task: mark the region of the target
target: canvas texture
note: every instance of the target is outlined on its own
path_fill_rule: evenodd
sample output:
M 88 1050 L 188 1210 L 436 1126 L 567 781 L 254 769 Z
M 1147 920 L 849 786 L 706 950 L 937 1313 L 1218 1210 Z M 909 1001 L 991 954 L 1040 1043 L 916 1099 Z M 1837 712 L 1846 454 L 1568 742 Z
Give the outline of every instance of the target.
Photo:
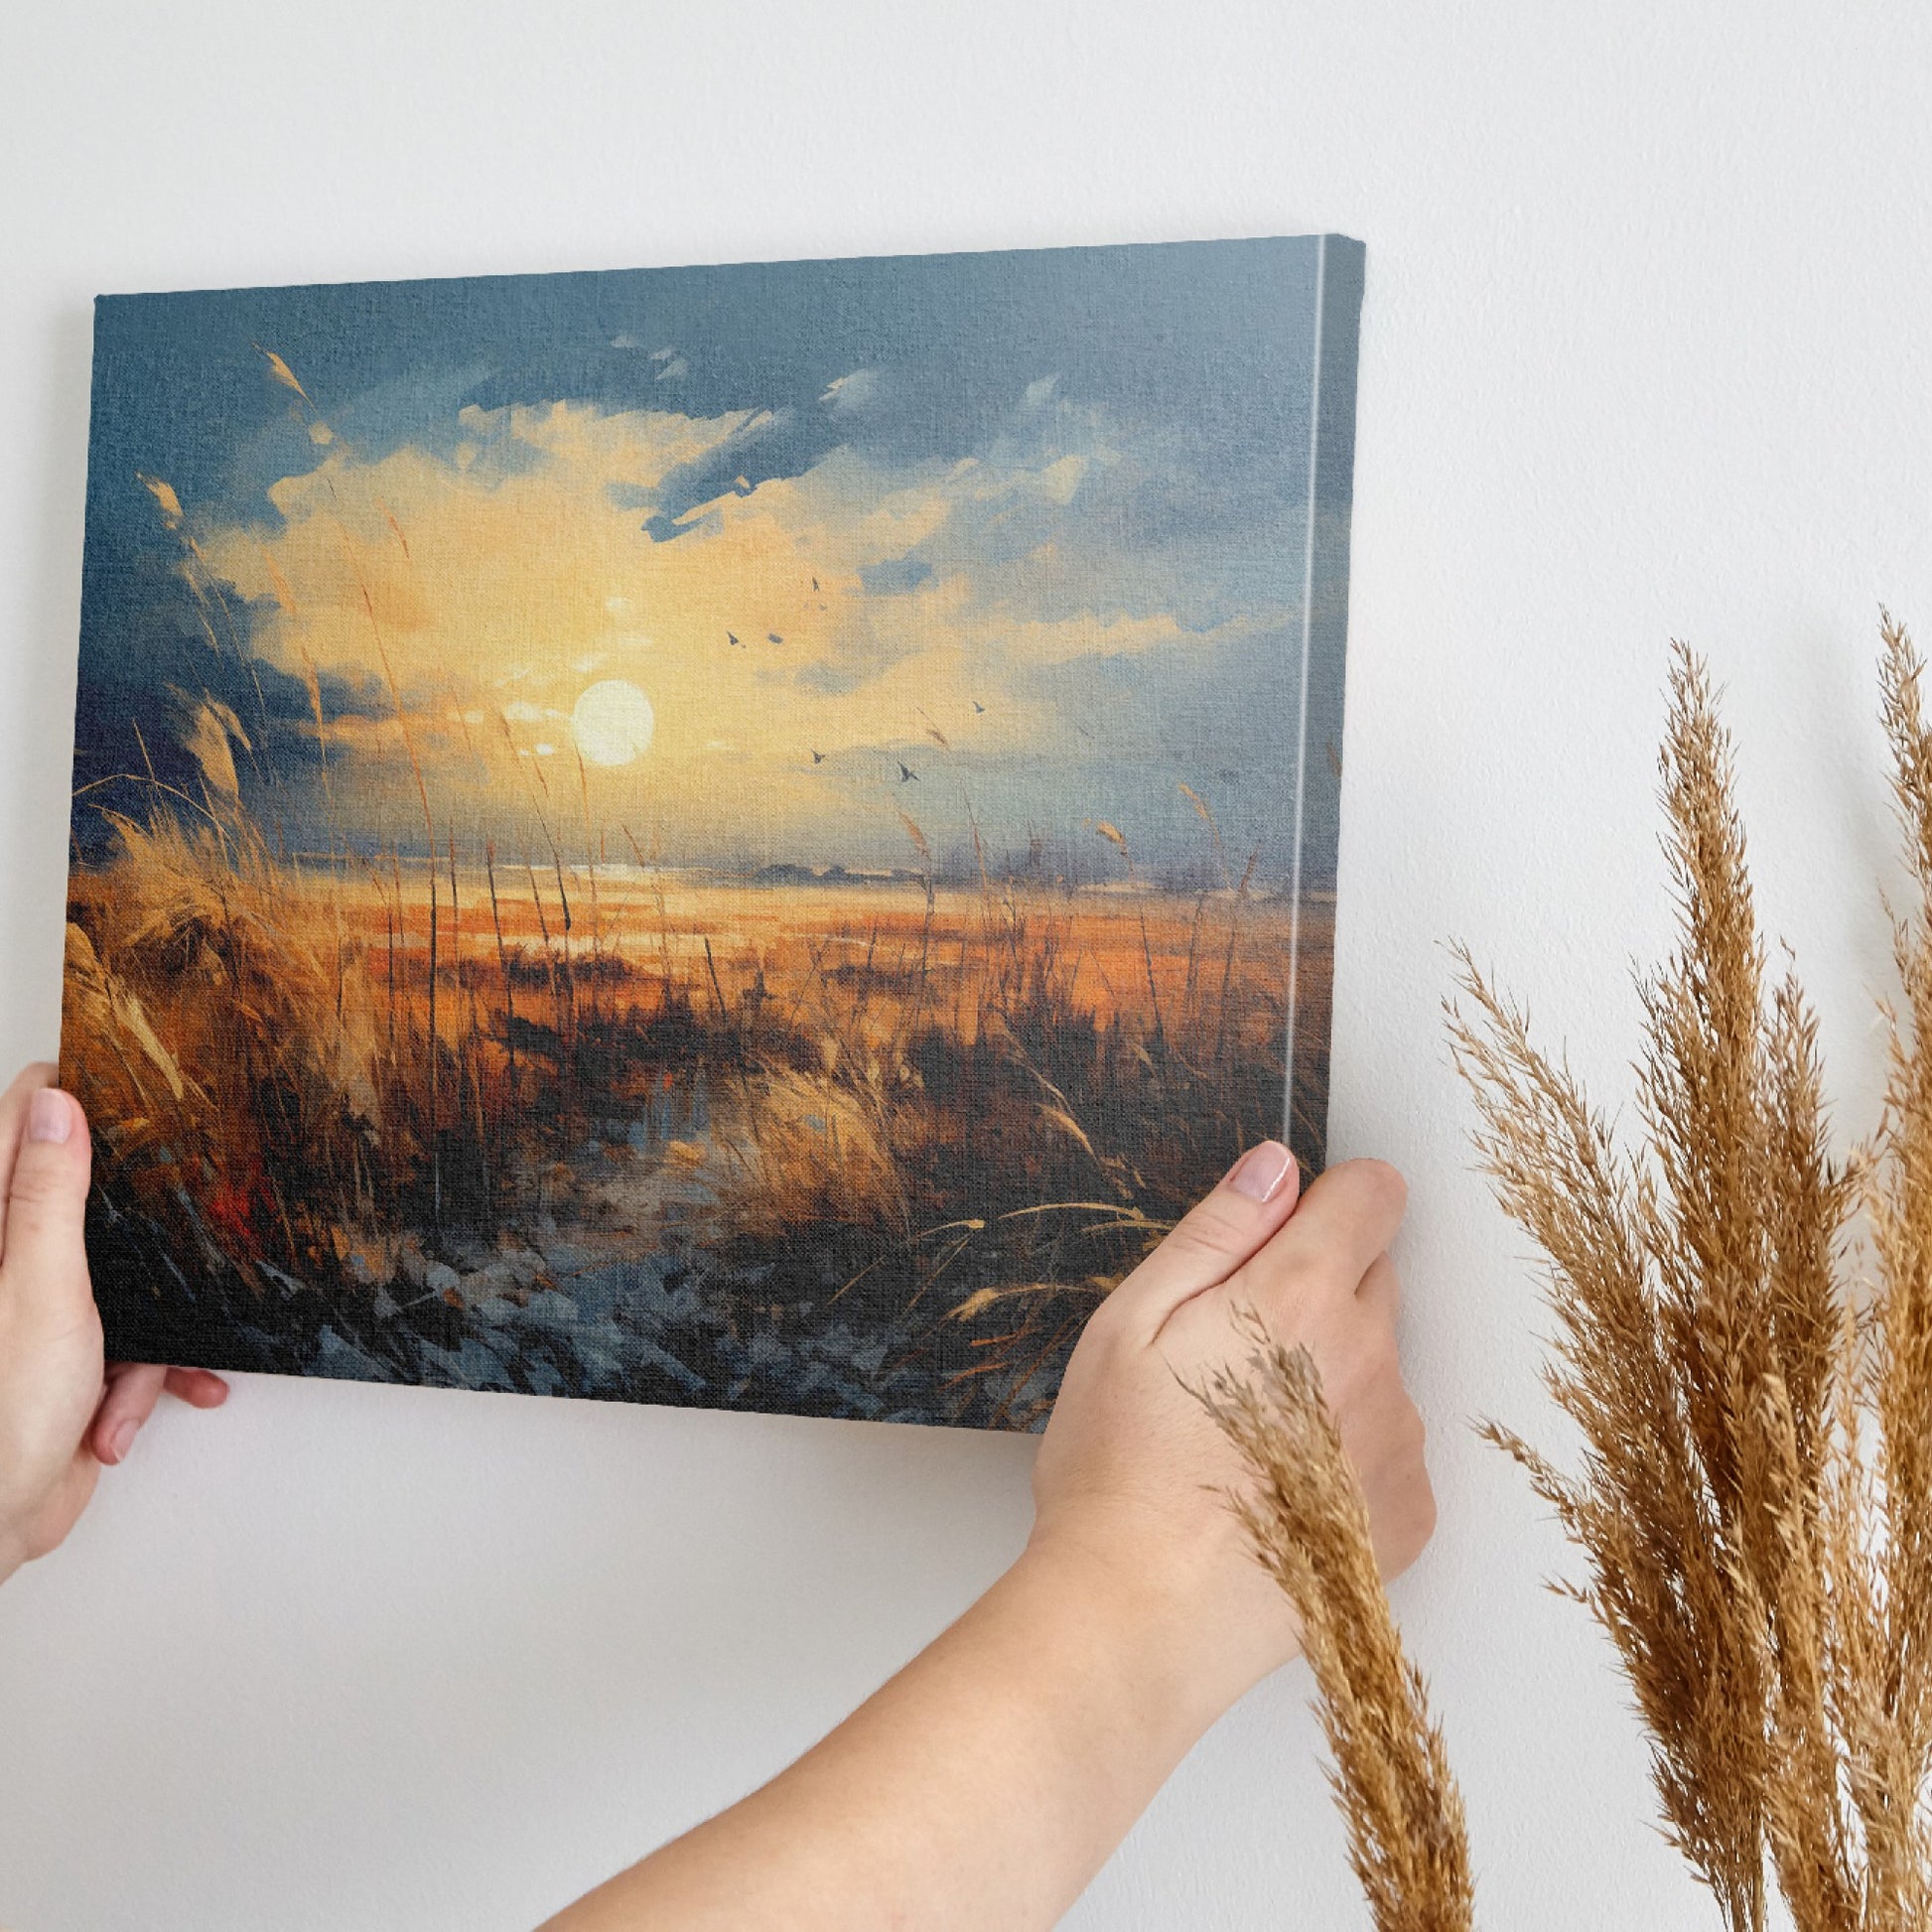
M 1324 1159 L 1360 244 L 1333 236 L 110 297 L 96 311 L 62 1059 L 96 1134 L 88 1244 L 111 1355 L 233 1368 L 978 1427 L 1037 1428 L 1086 1315 L 1249 1143 L 1283 1133 L 1310 1169 Z

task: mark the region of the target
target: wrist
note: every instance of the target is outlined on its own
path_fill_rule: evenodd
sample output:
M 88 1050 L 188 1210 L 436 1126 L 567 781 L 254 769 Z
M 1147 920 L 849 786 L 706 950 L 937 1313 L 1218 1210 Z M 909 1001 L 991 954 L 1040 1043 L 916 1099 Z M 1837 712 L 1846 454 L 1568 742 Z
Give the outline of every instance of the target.
M 1042 1624 L 1063 1628 L 1082 1669 L 1116 1685 L 1147 1725 L 1172 1742 L 1176 1761 L 1258 1678 L 1287 1657 L 1275 1653 L 1258 1663 L 1253 1643 L 1233 1629 L 1216 1593 L 1163 1564 L 1137 1564 L 1117 1551 L 1071 1533 L 1036 1530 L 1003 1585 L 1025 1599 L 1028 1615 Z

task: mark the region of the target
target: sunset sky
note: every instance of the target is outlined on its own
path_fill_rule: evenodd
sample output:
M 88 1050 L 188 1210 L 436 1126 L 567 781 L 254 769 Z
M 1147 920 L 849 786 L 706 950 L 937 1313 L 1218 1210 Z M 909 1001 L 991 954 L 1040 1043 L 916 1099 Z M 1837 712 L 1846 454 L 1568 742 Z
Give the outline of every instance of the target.
M 517 841 L 542 808 L 580 837 L 584 808 L 680 865 L 914 865 L 909 819 L 956 866 L 976 821 L 996 859 L 1041 838 L 1103 876 L 1123 862 L 1094 826 L 1117 827 L 1150 877 L 1211 862 L 1212 842 L 1183 784 L 1211 806 L 1237 869 L 1258 846 L 1264 878 L 1287 876 L 1306 575 L 1315 244 L 1307 241 L 1201 244 L 115 298 L 98 305 L 76 783 L 139 769 L 141 753 L 183 769 L 195 733 L 231 714 L 237 783 L 300 844 L 423 840 L 397 704 L 441 824 Z M 1335 763 L 1322 743 L 1310 754 L 1310 806 L 1331 849 Z

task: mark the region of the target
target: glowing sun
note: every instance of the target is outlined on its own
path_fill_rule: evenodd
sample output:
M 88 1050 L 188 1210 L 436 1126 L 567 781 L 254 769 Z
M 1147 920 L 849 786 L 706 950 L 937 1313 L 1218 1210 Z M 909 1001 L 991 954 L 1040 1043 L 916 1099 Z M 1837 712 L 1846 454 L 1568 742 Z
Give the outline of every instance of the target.
M 618 678 L 593 683 L 581 694 L 572 713 L 571 724 L 576 745 L 588 762 L 605 766 L 626 765 L 648 749 L 654 730 L 654 713 L 646 696 L 631 683 Z

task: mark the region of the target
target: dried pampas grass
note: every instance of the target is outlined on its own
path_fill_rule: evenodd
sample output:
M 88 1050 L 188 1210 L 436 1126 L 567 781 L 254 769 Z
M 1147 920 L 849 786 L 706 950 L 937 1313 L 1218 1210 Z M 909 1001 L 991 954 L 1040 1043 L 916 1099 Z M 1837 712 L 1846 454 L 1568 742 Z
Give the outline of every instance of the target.
M 1448 1008 L 1453 1054 L 1478 1103 L 1475 1147 L 1502 1205 L 1544 1253 L 1554 1324 L 1547 1385 L 1583 1438 L 1574 1469 L 1493 1423 L 1483 1432 L 1518 1461 L 1586 1560 L 1586 1581 L 1557 1587 L 1588 1608 L 1612 1641 L 1645 1726 L 1665 1831 L 1713 1894 L 1729 1932 L 1763 1932 L 1779 1895 L 1797 1932 L 1902 1932 L 1932 1924 L 1932 748 L 1916 651 L 1888 614 L 1881 621 L 1880 705 L 1913 896 L 1892 923 L 1903 1007 L 1887 1011 L 1890 1076 L 1876 1133 L 1845 1159 L 1831 1149 L 1815 1019 L 1793 974 L 1771 975 L 1753 904 L 1726 738 L 1704 664 L 1678 648 L 1660 772 L 1679 938 L 1659 972 L 1638 982 L 1646 1033 L 1637 1070 L 1637 1135 L 1621 1141 L 1564 1062 L 1535 1045 L 1525 1016 L 1459 951 L 1461 1002 Z M 1467 1927 L 1472 1907 L 1462 1809 L 1419 1675 L 1402 1654 L 1375 1568 L 1366 1513 L 1309 1360 L 1255 1328 L 1248 1373 L 1217 1376 L 1201 1396 L 1248 1465 L 1252 1486 L 1231 1498 L 1261 1562 L 1301 1611 L 1354 1863 L 1380 1928 Z
M 1555 1326 L 1548 1386 L 1585 1439 L 1580 1470 L 1566 1471 L 1505 1428 L 1485 1432 L 1519 1461 L 1587 1560 L 1587 1582 L 1571 1589 L 1610 1635 L 1650 1736 L 1653 1774 L 1668 1834 L 1711 1890 L 1732 1932 L 1758 1932 L 1774 1882 L 1800 1932 L 1878 1932 L 1927 1924 L 1932 1878 L 1923 1809 L 1932 1743 L 1932 760 L 1916 656 L 1903 628 L 1884 618 L 1881 700 L 1916 897 L 1894 930 L 1907 1014 L 1892 1018 L 1887 1105 L 1873 1144 L 1839 1162 L 1829 1147 L 1815 1020 L 1793 975 L 1769 981 L 1733 796 L 1730 751 L 1703 664 L 1679 648 L 1661 772 L 1680 936 L 1661 972 L 1639 985 L 1647 1025 L 1637 1080 L 1640 1139 L 1621 1147 L 1566 1065 L 1535 1047 L 1524 1016 L 1460 955 L 1464 1009 L 1449 1008 L 1452 1048 L 1479 1106 L 1476 1148 L 1503 1206 L 1544 1251 Z M 1848 1232 L 1859 1205 L 1867 1210 L 1875 1268 L 1859 1313 Z
M 1374 1558 L 1365 1499 L 1322 1399 L 1317 1371 L 1306 1349 L 1288 1349 L 1248 1315 L 1242 1326 L 1254 1345 L 1247 1377 L 1229 1370 L 1211 1377 L 1200 1400 L 1247 1464 L 1253 1485 L 1228 1497 L 1260 1561 L 1297 1608 L 1318 1693 L 1318 1713 L 1332 1759 L 1330 1781 L 1346 1821 L 1351 1861 L 1379 1932 L 1466 1932 L 1472 1922 L 1472 1882 L 1461 1801 L 1419 1674 L 1404 1655 Z

